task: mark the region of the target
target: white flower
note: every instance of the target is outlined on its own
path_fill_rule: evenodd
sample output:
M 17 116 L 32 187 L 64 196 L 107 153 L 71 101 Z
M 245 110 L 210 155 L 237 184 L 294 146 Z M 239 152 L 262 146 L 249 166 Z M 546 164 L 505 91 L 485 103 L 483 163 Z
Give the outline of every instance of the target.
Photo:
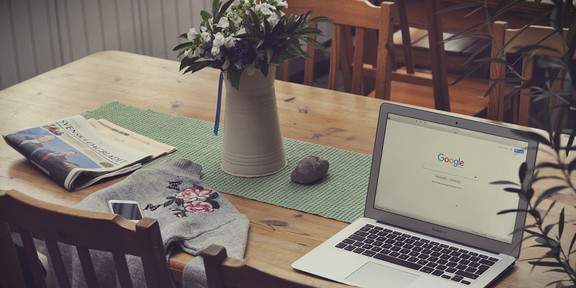
M 201 38 L 202 42 L 207 43 L 209 43 L 211 40 L 211 33 L 207 32 L 202 32 L 201 34 Z
M 223 45 L 227 48 L 231 48 L 235 46 L 238 39 L 232 36 L 231 36 L 224 38 L 224 42 Z
M 280 21 L 280 17 L 276 14 L 274 13 L 268 16 L 268 21 L 271 26 L 271 27 L 275 27 L 278 22 Z
M 236 28 L 241 27 L 242 19 L 241 17 L 235 17 L 233 20 L 233 22 Z M 244 27 L 241 28 L 244 29 Z
M 213 39 L 211 54 L 216 56 L 216 55 L 220 54 L 220 47 L 224 44 L 226 40 L 224 36 L 221 32 L 219 32 L 214 35 L 214 41 Z
M 276 7 L 279 7 L 288 8 L 288 3 L 284 0 L 278 0 L 276 4 Z
M 267 3 L 263 3 L 255 5 L 254 10 L 256 12 L 261 12 L 265 15 L 269 15 L 274 12 L 271 11 L 271 10 L 275 10 L 275 7 Z
M 196 57 L 201 57 L 203 56 L 201 52 L 202 49 L 196 48 L 198 49 L 194 49 L 192 56 L 193 58 Z
M 197 30 L 194 28 L 190 28 L 189 32 L 187 34 L 187 39 L 191 41 L 193 41 L 196 35 L 197 34 L 198 34 Z
M 268 3 L 261 3 L 256 5 L 255 4 L 254 11 L 257 12 L 261 12 L 262 14 L 267 20 L 271 25 L 273 28 L 280 20 L 280 16 L 276 13 L 279 12 L 277 6 L 272 5 Z M 284 13 L 280 11 L 282 15 Z
M 221 17 L 217 25 L 215 26 L 223 29 L 227 29 L 229 26 L 229 21 L 227 17 Z

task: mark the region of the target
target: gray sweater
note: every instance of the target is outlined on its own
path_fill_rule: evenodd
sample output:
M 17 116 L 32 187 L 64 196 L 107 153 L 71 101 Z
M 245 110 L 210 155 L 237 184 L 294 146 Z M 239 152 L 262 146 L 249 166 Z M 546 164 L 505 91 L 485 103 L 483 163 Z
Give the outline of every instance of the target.
M 204 186 L 200 179 L 202 166 L 186 159 L 169 159 L 154 166 L 134 172 L 123 181 L 94 193 L 83 200 L 75 207 L 93 211 L 109 212 L 108 200 L 135 200 L 139 202 L 144 216 L 158 220 L 168 258 L 175 251 L 182 250 L 192 255 L 196 255 L 210 244 L 218 244 L 226 247 L 231 257 L 244 258 L 250 222 L 245 215 L 239 213 L 231 203 L 222 195 Z M 100 287 L 117 287 L 111 256 L 101 252 L 93 254 Z M 206 287 L 202 258 L 197 257 L 186 265 L 183 277 L 183 287 Z M 137 257 L 128 256 L 127 258 L 134 287 L 146 287 L 142 270 Z M 66 251 L 67 257 L 71 257 L 73 283 L 73 287 L 84 287 L 85 283 L 78 259 L 70 251 Z

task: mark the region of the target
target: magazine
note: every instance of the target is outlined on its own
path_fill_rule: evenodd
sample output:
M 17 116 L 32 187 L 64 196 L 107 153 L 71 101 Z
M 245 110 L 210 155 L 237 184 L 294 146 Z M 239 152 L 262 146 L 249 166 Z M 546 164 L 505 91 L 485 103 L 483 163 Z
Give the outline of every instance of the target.
M 159 142 L 116 125 L 104 119 L 85 119 L 80 114 L 34 127 L 2 135 L 6 142 L 59 184 L 69 191 L 73 191 L 87 187 L 103 179 L 136 170 L 145 162 L 175 151 L 175 147 Z

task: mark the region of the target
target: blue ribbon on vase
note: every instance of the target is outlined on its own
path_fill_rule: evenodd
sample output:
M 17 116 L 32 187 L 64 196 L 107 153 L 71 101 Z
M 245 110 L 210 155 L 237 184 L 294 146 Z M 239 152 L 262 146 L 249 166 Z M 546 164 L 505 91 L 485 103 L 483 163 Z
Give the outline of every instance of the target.
M 223 72 L 221 72 L 219 78 L 218 91 L 217 106 L 215 120 L 214 130 L 214 134 L 217 136 L 218 134 L 220 118 L 221 106 L 222 93 L 223 79 Z

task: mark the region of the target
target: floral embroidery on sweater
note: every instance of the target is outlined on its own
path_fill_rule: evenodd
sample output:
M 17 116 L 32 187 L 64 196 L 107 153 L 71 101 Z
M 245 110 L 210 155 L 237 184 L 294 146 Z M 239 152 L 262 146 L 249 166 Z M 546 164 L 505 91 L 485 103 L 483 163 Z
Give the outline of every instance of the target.
M 220 207 L 219 203 L 214 200 L 220 197 L 218 193 L 200 186 L 195 185 L 195 186 L 187 188 L 181 191 L 179 189 L 179 185 L 183 182 L 169 182 L 169 186 L 167 188 L 180 191 L 173 196 L 166 196 L 167 201 L 162 204 L 156 205 L 149 203 L 144 210 L 154 211 L 161 206 L 166 207 L 173 206 L 168 209 L 175 212 L 174 215 L 180 218 L 183 217 L 187 217 L 187 213 L 203 213 L 212 212 Z

